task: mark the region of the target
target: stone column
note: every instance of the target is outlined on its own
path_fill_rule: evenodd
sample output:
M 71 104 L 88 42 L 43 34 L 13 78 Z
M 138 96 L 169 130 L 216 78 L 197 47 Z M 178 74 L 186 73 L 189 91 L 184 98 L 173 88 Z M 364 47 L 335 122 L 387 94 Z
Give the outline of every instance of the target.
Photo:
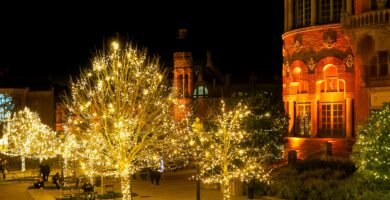
M 288 129 L 289 135 L 292 135 L 294 131 L 293 129 L 294 125 L 294 120 L 295 116 L 294 109 L 294 101 L 290 100 L 288 102 L 288 114 L 290 118 L 289 121 Z
M 317 102 L 315 99 L 311 101 L 311 137 L 317 137 L 318 123 L 318 118 L 317 120 L 318 113 L 317 115 L 318 109 Z
M 193 90 L 192 74 L 190 71 L 188 74 L 188 91 L 189 97 L 192 97 L 193 93 L 192 89 Z
M 349 14 L 353 14 L 352 11 L 352 5 L 353 7 L 352 2 L 352 0 L 346 0 L 346 12 Z
M 182 73 L 182 78 L 183 76 L 182 81 L 182 86 L 181 84 L 182 88 L 181 87 L 182 94 L 182 98 L 185 98 L 186 96 L 186 90 L 187 92 L 186 87 L 186 78 L 184 70 Z
M 175 88 L 174 92 L 174 96 L 177 97 L 179 96 L 178 80 L 178 78 L 177 72 L 175 69 L 174 74 L 174 83 L 173 83 Z
M 288 0 L 288 30 L 292 30 L 293 28 L 293 2 L 292 0 Z
M 350 98 L 346 98 L 346 110 L 345 108 L 346 114 L 346 137 L 348 138 L 352 138 L 352 131 L 353 127 L 352 120 L 352 99 Z
M 317 23 L 317 0 L 311 0 L 311 25 L 316 25 Z
M 288 0 L 284 0 L 284 32 L 287 32 L 288 30 L 288 12 L 289 8 L 288 4 Z

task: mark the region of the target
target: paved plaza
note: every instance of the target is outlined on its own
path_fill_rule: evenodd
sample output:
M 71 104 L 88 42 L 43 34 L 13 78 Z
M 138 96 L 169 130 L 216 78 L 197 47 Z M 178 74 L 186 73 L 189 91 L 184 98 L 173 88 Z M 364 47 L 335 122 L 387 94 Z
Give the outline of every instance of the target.
M 133 192 L 138 195 L 133 199 L 138 200 L 195 200 L 196 188 L 196 184 L 194 180 L 189 180 L 194 171 L 185 170 L 172 173 L 164 173 L 162 177 L 159 185 L 154 185 L 148 180 L 143 180 L 139 178 L 133 180 Z M 32 185 L 32 181 L 14 181 L 10 178 L 6 181 L 0 179 L 0 200 L 55 200 L 56 197 L 61 197 L 63 191 L 54 189 L 33 189 L 27 190 L 27 187 Z M 215 200 L 222 199 L 220 191 L 216 189 L 211 189 L 201 188 L 201 200 Z M 112 185 L 115 192 L 120 192 L 120 185 L 119 181 L 111 180 L 106 180 L 103 185 L 109 184 Z M 234 196 L 233 200 L 243 200 L 248 198 L 242 195 Z M 101 188 L 95 186 L 95 191 L 99 192 Z M 256 199 L 268 199 L 266 198 L 256 197 Z

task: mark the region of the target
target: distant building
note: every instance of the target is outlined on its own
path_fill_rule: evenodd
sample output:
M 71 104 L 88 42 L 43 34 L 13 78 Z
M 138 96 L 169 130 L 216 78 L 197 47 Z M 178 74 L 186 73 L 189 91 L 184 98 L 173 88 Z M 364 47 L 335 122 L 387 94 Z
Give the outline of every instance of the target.
M 189 37 L 188 29 L 182 28 L 178 30 L 177 45 L 173 57 L 173 77 L 174 95 L 177 99 L 178 103 L 174 108 L 174 116 L 176 120 L 180 120 L 187 116 L 192 109 L 194 115 L 195 115 L 203 120 L 210 110 L 218 108 L 221 99 L 238 98 L 244 98 L 255 92 L 263 91 L 272 92 L 279 95 L 280 90 L 280 86 L 277 82 L 265 84 L 260 82 L 256 74 L 247 72 L 236 74 L 225 73 L 221 72 L 214 62 L 210 51 L 205 52 L 201 59 L 194 59 Z
M 0 127 L 0 145 L 1 145 L 0 149 L 7 145 L 7 141 L 6 138 L 3 138 L 3 128 L 7 120 L 11 117 L 13 112 L 16 112 L 22 109 L 26 106 L 30 108 L 33 111 L 38 113 L 40 118 L 43 123 L 47 125 L 54 130 L 56 130 L 55 111 L 55 91 L 52 85 L 49 80 L 37 79 L 31 79 L 27 80 L 23 78 L 9 77 L 2 73 L 0 83 L 0 121 L 2 122 Z
M 368 117 L 370 110 L 380 109 L 383 103 L 390 100 L 390 73 L 389 69 L 390 31 L 390 1 L 384 0 L 284 0 L 284 28 L 285 32 L 282 36 L 283 40 L 283 99 L 286 112 L 290 116 L 287 151 L 293 149 L 297 151 L 300 158 L 307 158 L 321 152 L 326 142 L 331 142 L 333 147 L 333 155 L 346 156 L 350 154 L 358 125 L 363 124 Z

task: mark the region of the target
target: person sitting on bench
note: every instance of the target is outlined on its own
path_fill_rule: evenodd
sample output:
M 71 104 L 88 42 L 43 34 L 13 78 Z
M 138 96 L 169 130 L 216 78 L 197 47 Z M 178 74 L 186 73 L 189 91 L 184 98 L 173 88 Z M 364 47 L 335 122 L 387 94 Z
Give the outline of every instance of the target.
M 60 176 L 58 171 L 52 178 L 53 185 L 54 184 L 55 184 L 57 189 L 60 189 Z
M 38 179 L 35 179 L 34 186 L 35 188 L 39 189 L 44 187 L 44 180 L 42 177 Z

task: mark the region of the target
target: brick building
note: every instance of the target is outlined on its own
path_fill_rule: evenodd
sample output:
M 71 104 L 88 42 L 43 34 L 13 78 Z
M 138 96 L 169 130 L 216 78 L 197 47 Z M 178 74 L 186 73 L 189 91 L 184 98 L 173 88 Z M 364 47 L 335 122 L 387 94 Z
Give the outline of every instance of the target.
M 389 59 L 390 41 L 389 37 L 390 19 L 390 2 L 385 0 L 284 0 L 284 28 L 285 32 L 282 36 L 283 42 L 283 100 L 286 112 L 290 116 L 286 150 L 296 149 L 299 158 L 306 158 L 322 152 L 326 142 L 333 144 L 333 154 L 337 156 L 349 156 L 358 125 L 366 120 L 371 110 L 380 108 L 383 102 L 390 101 L 390 84 Z
M 176 48 L 173 54 L 173 77 L 174 95 L 178 101 L 174 108 L 174 119 L 181 120 L 192 110 L 194 115 L 203 121 L 209 111 L 219 108 L 220 99 L 237 99 L 247 97 L 256 92 L 272 92 L 275 99 L 281 99 L 280 95 L 280 83 L 276 80 L 270 83 L 261 83 L 258 79 L 256 74 L 249 72 L 243 72 L 239 74 L 232 74 L 220 71 L 210 51 L 200 52 L 194 52 L 191 46 L 191 38 L 187 28 L 179 28 L 178 33 Z

